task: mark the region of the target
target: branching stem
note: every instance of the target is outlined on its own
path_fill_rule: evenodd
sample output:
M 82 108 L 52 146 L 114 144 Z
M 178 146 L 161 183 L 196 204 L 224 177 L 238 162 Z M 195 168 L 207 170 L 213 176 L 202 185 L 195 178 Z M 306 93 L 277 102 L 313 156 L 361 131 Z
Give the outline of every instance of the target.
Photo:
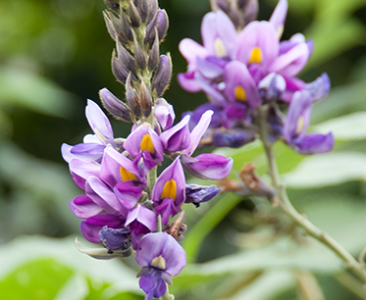
M 281 205 L 280 205 L 286 214 L 290 216 L 296 223 L 299 226 L 305 230 L 307 234 L 318 240 L 332 251 L 345 262 L 348 269 L 352 271 L 355 275 L 365 283 L 366 283 L 366 272 L 362 264 L 359 262 L 345 249 L 327 233 L 318 228 L 313 224 L 304 216 L 295 209 L 287 195 L 286 190 L 280 179 L 273 151 L 272 144 L 269 140 L 268 135 L 268 124 L 267 120 L 268 106 L 265 105 L 258 108 L 260 135 L 265 151 L 268 162 L 268 171 L 272 181 L 272 183 L 276 191 L 276 195 Z

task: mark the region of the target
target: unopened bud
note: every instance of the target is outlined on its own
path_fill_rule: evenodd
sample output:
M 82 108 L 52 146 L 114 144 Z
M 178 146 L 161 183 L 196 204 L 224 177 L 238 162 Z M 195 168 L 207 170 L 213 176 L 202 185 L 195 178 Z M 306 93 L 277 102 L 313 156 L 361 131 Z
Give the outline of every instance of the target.
M 112 22 L 108 17 L 108 16 L 104 11 L 103 14 L 105 22 L 108 32 L 114 41 L 115 39 L 116 41 L 117 35 Z
M 124 33 L 122 28 L 122 24 L 120 19 L 115 16 L 112 12 L 108 11 L 107 10 L 106 14 L 108 18 L 111 22 L 113 27 L 115 37 L 117 38 L 118 36 L 118 40 L 124 43 L 128 43 L 128 39 Z M 108 24 L 107 25 L 108 27 Z M 109 28 L 108 29 L 109 31 Z
M 258 0 L 248 0 L 245 9 L 245 14 L 244 16 L 245 24 L 247 24 L 257 19 L 259 9 Z
M 198 207 L 199 207 L 200 203 L 209 201 L 219 193 L 221 189 L 216 187 L 215 185 L 208 186 L 204 186 L 193 184 L 188 184 L 185 191 L 186 193 L 186 199 L 185 203 L 192 203 Z
M 171 79 L 172 73 L 172 63 L 170 55 L 168 53 L 167 57 L 166 55 L 161 55 L 160 59 L 160 63 L 158 68 L 153 78 L 152 83 L 152 91 L 154 92 L 156 91 L 158 97 L 162 96 L 165 91 L 168 87 Z
M 140 105 L 142 113 L 146 118 L 150 116 L 152 109 L 152 105 L 151 96 L 144 82 L 142 81 L 140 85 Z
M 137 9 L 135 5 L 132 0 L 130 0 L 129 3 L 129 15 L 131 22 L 132 26 L 137 27 L 139 27 L 141 24 L 141 18 Z
M 139 14 L 141 18 L 141 21 L 144 22 L 146 21 L 149 11 L 149 1 L 147 0 L 139 0 L 138 6 L 137 6 Z
M 131 27 L 131 25 L 125 12 L 121 9 L 120 11 L 121 25 L 121 34 L 127 38 L 128 40 L 133 41 L 133 31 Z
M 119 120 L 121 120 L 127 122 L 132 122 L 130 114 L 132 113 L 128 106 L 112 94 L 108 89 L 104 88 L 104 89 L 100 90 L 99 94 L 104 107 L 112 116 Z
M 149 24 L 154 18 L 157 12 L 158 8 L 158 1 L 156 0 L 148 0 L 149 10 L 148 8 L 147 24 Z
M 156 102 L 154 109 L 154 114 L 159 123 L 164 130 L 171 128 L 175 119 L 175 115 L 174 111 L 173 106 L 168 103 L 165 99 L 161 98 L 158 98 Z
M 129 230 L 125 228 L 116 229 L 114 228 L 109 228 L 106 226 L 101 229 L 100 234 L 99 232 L 101 243 L 102 241 L 103 246 L 110 250 L 127 250 L 131 247 L 132 241 L 131 235 Z
M 114 11 L 119 12 L 120 8 L 119 0 L 104 0 L 105 4 L 111 9 Z
M 132 83 L 132 75 L 133 74 L 129 73 L 126 82 L 126 99 L 129 106 L 133 113 L 138 117 L 142 116 L 141 115 L 141 111 L 139 101 L 139 99 L 131 83 Z
M 256 133 L 254 131 L 250 130 L 237 129 L 234 129 L 230 130 L 217 130 L 214 134 L 212 138 L 212 142 L 215 147 L 226 147 L 237 148 L 254 141 L 256 137 Z
M 250 0 L 237 0 L 237 5 L 239 9 L 244 9 Z
M 157 32 L 157 30 L 155 27 L 156 35 L 155 40 L 150 51 L 148 59 L 148 67 L 151 71 L 155 70 L 159 63 L 160 58 L 159 51 L 159 40 Z
M 146 30 L 145 44 L 149 44 L 150 48 L 154 42 L 156 33 L 155 28 L 156 26 L 159 38 L 159 41 L 163 40 L 167 32 L 169 25 L 169 20 L 167 14 L 165 10 L 159 10 L 155 16 L 155 17 L 150 23 L 147 27 Z
M 134 39 L 134 48 L 135 60 L 138 67 L 142 70 L 144 70 L 146 67 L 146 59 L 147 61 L 145 54 L 141 48 L 141 47 L 136 38 L 135 33 L 133 33 Z
M 112 70 L 113 74 L 117 80 L 123 84 L 127 83 L 126 82 L 127 77 L 130 71 L 127 68 L 116 56 L 116 54 L 117 53 L 113 52 L 112 57 Z
M 218 8 L 228 14 L 230 11 L 230 5 L 227 0 L 216 0 L 216 1 Z
M 117 45 L 118 58 L 129 70 L 135 74 L 136 74 L 136 70 L 135 61 L 131 54 L 118 42 Z

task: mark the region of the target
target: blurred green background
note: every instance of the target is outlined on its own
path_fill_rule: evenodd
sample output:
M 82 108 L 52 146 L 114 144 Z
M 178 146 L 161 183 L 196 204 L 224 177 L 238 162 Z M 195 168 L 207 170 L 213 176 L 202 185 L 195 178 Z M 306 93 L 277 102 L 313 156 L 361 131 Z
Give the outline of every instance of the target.
M 99 103 L 98 92 L 104 86 L 123 99 L 123 88 L 115 80 L 109 67 L 114 44 L 106 31 L 101 13 L 105 7 L 103 0 L 0 0 L 0 298 L 13 300 L 84 299 L 143 299 L 135 277 L 137 267 L 133 260 L 96 261 L 78 252 L 73 243 L 76 236 L 81 240 L 78 220 L 68 208 L 68 201 L 81 193 L 74 185 L 60 154 L 61 143 L 78 144 L 90 130 L 83 113 L 87 98 Z M 300 31 L 315 42 L 315 53 L 299 77 L 310 82 L 326 71 L 332 80 L 332 91 L 328 98 L 315 105 L 312 117 L 312 130 L 326 132 L 333 129 L 336 139 L 335 151 L 329 154 L 304 158 L 281 144 L 275 145 L 279 168 L 295 206 L 317 225 L 330 233 L 355 256 L 366 244 L 366 7 L 366 0 L 289 0 L 289 11 L 284 36 L 285 40 Z M 265 200 L 257 198 L 241 198 L 231 193 L 203 205 L 198 209 L 186 205 L 188 230 L 184 244 L 190 264 L 175 280 L 172 289 L 177 299 L 284 300 L 341 300 L 366 299 L 366 293 L 361 284 L 343 269 L 343 264 L 336 256 L 294 227 L 293 223 Z M 166 9 L 170 18 L 169 34 L 161 47 L 161 53 L 171 52 L 174 65 L 174 77 L 165 98 L 174 105 L 177 116 L 207 101 L 203 93 L 189 94 L 177 85 L 176 74 L 186 71 L 186 63 L 178 51 L 179 40 L 188 37 L 200 42 L 200 25 L 203 15 L 210 10 L 208 0 L 160 0 L 160 7 Z M 219 149 L 218 153 L 232 156 L 235 160 L 234 171 L 239 171 L 245 162 L 255 161 L 260 175 L 266 176 L 266 165 L 261 144 L 255 143 L 237 150 Z M 268 20 L 275 5 L 276 0 L 262 0 L 258 19 Z M 128 124 L 112 121 L 116 136 L 126 136 L 131 128 Z

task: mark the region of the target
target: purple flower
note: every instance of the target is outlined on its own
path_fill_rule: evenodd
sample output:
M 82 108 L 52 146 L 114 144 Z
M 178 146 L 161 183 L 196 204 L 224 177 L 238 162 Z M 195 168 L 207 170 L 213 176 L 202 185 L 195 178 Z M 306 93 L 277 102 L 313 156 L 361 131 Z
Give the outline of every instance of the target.
M 295 93 L 292 100 L 287 114 L 287 118 L 284 127 L 284 136 L 288 144 L 298 152 L 302 154 L 311 154 L 328 152 L 334 147 L 334 139 L 332 133 L 325 135 L 314 133 L 310 134 L 306 134 L 306 131 L 309 124 L 313 100 L 310 93 L 305 90 L 300 92 Z
M 138 158 L 142 157 L 144 161 L 146 161 L 145 165 L 148 169 L 163 161 L 163 145 L 159 136 L 151 127 L 149 124 L 145 123 L 136 128 L 127 138 L 123 146 L 127 151 L 133 158 Z
M 190 185 L 186 185 L 186 203 L 192 203 L 196 205 L 196 207 L 199 207 L 200 203 L 209 201 L 219 193 L 221 189 L 216 187 L 215 185 L 207 186 L 202 186 L 194 184 L 188 184 Z
M 169 129 L 172 126 L 175 119 L 175 115 L 173 106 L 166 102 L 165 99 L 161 98 L 156 101 L 156 104 L 154 108 L 154 114 L 162 128 L 165 130 Z
M 163 132 L 160 136 L 165 150 L 169 152 L 173 152 L 182 151 L 188 147 L 191 141 L 190 131 L 188 125 L 190 117 L 186 116 L 177 124 L 171 128 Z
M 84 137 L 83 143 L 72 146 L 64 143 L 61 148 L 62 156 L 66 162 L 70 162 L 72 158 L 76 157 L 80 159 L 92 162 L 100 162 L 102 158 L 104 149 L 109 142 L 114 146 L 117 147 L 115 140 L 114 142 L 113 131 L 111 125 L 107 117 L 96 103 L 89 99 L 85 110 L 85 114 L 89 124 L 94 133 L 93 135 L 89 134 Z
M 74 214 L 76 216 L 83 219 L 86 219 L 101 213 L 103 209 L 93 202 L 93 200 L 89 197 L 87 195 L 83 194 L 78 196 L 74 199 L 69 202 L 69 205 L 71 210 Z
M 113 215 L 109 214 L 100 214 L 87 218 L 86 220 L 81 222 L 81 230 L 85 238 L 89 241 L 93 243 L 101 243 L 100 236 L 100 232 L 103 227 L 106 226 L 109 228 L 123 228 L 126 219 L 122 216 Z
M 152 200 L 154 203 L 156 212 L 160 215 L 162 215 L 162 221 L 164 225 L 168 224 L 169 217 L 177 214 L 180 210 L 180 208 L 185 201 L 185 178 L 182 166 L 178 157 L 173 163 L 162 172 L 157 180 L 152 192 Z
M 186 264 L 186 256 L 184 250 L 172 236 L 166 233 L 152 233 L 145 236 L 140 240 L 139 248 L 136 252 L 136 261 L 142 268 L 137 277 L 141 277 L 139 283 L 141 288 L 146 293 L 145 300 L 150 300 L 153 298 L 158 298 L 164 295 L 166 291 L 166 282 L 170 285 L 172 284 L 171 276 L 177 276 Z

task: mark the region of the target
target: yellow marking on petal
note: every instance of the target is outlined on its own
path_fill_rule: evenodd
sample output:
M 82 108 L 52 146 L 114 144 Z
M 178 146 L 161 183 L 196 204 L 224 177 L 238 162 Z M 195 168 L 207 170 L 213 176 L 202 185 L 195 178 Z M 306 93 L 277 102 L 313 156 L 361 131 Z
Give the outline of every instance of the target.
M 158 269 L 165 270 L 166 268 L 166 261 L 161 255 L 159 256 L 154 258 L 151 263 L 150 265 L 153 267 L 160 268 Z
M 154 154 L 155 151 L 154 148 L 152 141 L 152 140 L 149 134 L 145 134 L 147 135 L 144 135 L 140 145 L 140 150 L 143 151 L 147 151 L 153 154 Z
M 234 95 L 237 100 L 246 101 L 247 101 L 246 93 L 242 86 L 237 86 L 235 90 L 235 91 Z
M 137 177 L 133 174 L 125 169 L 124 167 L 120 166 L 120 174 L 123 181 L 137 181 Z
M 227 52 L 223 42 L 220 38 L 216 38 L 214 42 L 214 48 L 217 56 L 220 57 L 225 57 L 227 56 Z
M 304 125 L 304 117 L 302 116 L 300 116 L 297 123 L 296 134 L 300 134 L 303 129 Z
M 248 64 L 254 64 L 252 63 L 261 64 L 262 62 L 262 52 L 260 48 L 258 47 L 254 47 L 252 51 L 249 59 Z
M 163 191 L 160 198 L 162 199 L 167 198 L 169 198 L 175 200 L 176 198 L 177 192 L 177 188 L 176 181 L 172 179 L 171 180 L 166 182 L 164 186 Z

